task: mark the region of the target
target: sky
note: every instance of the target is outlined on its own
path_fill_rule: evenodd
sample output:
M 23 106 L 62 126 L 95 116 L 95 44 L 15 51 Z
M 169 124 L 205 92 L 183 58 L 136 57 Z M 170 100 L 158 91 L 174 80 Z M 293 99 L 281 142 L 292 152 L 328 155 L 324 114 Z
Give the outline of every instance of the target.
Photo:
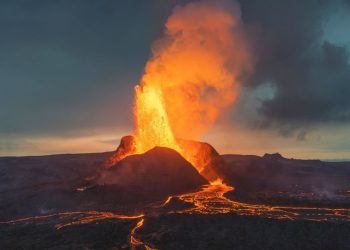
M 35 155 L 82 152 L 98 152 L 115 150 L 122 136 L 133 132 L 132 106 L 135 86 L 142 75 L 145 65 L 151 54 L 152 43 L 162 34 L 164 23 L 174 7 L 191 2 L 183 0 L 130 0 L 126 1 L 104 0 L 97 1 L 71 0 L 48 1 L 44 0 L 2 0 L 0 7 L 0 155 Z M 201 139 L 210 143 L 221 153 L 249 154 L 280 153 L 287 157 L 310 159 L 350 159 L 350 0 L 312 0 L 306 1 L 282 0 L 239 0 L 242 23 L 255 60 L 254 70 L 242 84 L 238 99 L 229 109 L 225 110 L 215 126 Z

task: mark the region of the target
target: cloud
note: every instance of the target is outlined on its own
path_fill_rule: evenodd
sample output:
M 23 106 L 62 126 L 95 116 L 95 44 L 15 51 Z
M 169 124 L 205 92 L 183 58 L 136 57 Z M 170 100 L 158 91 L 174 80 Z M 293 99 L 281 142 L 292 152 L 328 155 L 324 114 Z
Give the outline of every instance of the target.
M 174 6 L 191 2 L 187 0 L 117 1 L 97 1 L 87 3 L 83 0 L 71 1 L 26 1 L 0 1 L 1 33 L 0 50 L 0 136 L 2 140 L 0 150 L 15 151 L 21 146 L 15 140 L 23 138 L 46 136 L 73 137 L 101 134 L 103 130 L 115 131 L 113 127 L 132 128 L 132 117 L 133 87 L 139 80 L 146 61 L 150 55 L 151 44 L 161 33 L 165 21 Z M 313 136 L 309 131 L 311 127 L 329 123 L 331 129 L 324 132 L 331 136 L 336 126 L 349 124 L 350 114 L 349 37 L 347 24 L 350 0 L 314 0 L 302 1 L 288 0 L 239 0 L 241 7 L 241 12 L 245 30 L 255 45 L 256 64 L 254 73 L 245 84 L 241 100 L 235 107 L 240 118 L 234 124 L 249 122 L 269 133 L 276 128 L 288 139 L 293 136 L 303 143 Z M 329 24 L 327 37 L 324 27 Z M 347 44 L 340 44 L 340 41 L 348 39 Z
M 139 79 L 145 62 L 149 55 L 150 46 L 162 24 L 158 22 L 154 7 L 150 4 L 133 0 L 124 2 L 114 1 L 102 1 L 87 3 L 81 0 L 75 1 L 0 1 L 1 30 L 0 53 L 0 134 L 47 134 L 66 134 L 81 129 L 91 129 L 115 126 L 131 126 L 131 115 L 133 95 L 133 87 Z
M 253 0 L 241 0 L 242 12 L 243 19 L 251 33 L 251 37 L 255 40 L 257 58 L 256 71 L 245 85 L 251 88 L 269 83 L 275 87 L 274 97 L 262 101 L 258 110 L 261 118 L 259 124 L 264 127 L 277 127 L 284 132 L 297 129 L 309 128 L 316 124 L 331 122 L 341 123 L 350 121 L 350 76 L 349 53 L 345 46 L 323 40 L 323 29 L 326 22 L 342 2 L 322 0 L 298 1 L 288 0 L 284 1 L 272 0 L 263 1 Z

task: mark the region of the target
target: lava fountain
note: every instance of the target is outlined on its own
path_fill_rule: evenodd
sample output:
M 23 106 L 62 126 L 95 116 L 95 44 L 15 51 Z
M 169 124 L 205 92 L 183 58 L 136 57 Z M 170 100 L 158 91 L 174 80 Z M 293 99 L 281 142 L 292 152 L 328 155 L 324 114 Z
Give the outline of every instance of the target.
M 188 161 L 211 183 L 194 192 L 170 196 L 161 204 L 146 206 L 143 214 L 127 215 L 97 211 L 65 212 L 5 221 L 0 224 L 14 224 L 55 218 L 56 229 L 108 220 L 138 220 L 130 231 L 129 245 L 131 249 L 141 248 L 152 249 L 149 245 L 137 238 L 137 232 L 144 224 L 148 217 L 170 213 L 185 214 L 218 214 L 233 213 L 246 216 L 263 216 L 267 218 L 293 220 L 298 219 L 322 221 L 350 221 L 350 208 L 335 209 L 329 208 L 254 205 L 233 201 L 223 195 L 234 188 L 216 180 L 215 174 L 207 170 L 208 162 L 217 156 L 218 162 L 221 158 L 210 145 L 193 141 L 198 139 L 210 129 L 222 111 L 234 102 L 239 92 L 239 86 L 244 76 L 252 70 L 252 59 L 241 26 L 239 9 L 230 1 L 199 1 L 175 8 L 165 25 L 164 36 L 154 44 L 152 56 L 146 65 L 145 70 L 140 82 L 135 88 L 135 103 L 134 108 L 135 128 L 133 136 L 124 136 L 117 151 L 106 163 L 104 167 L 109 168 L 128 155 L 144 153 L 157 146 L 171 148 L 178 152 Z M 194 205 L 189 208 L 165 209 L 176 199 Z M 86 191 L 85 187 L 78 191 Z
M 227 1 L 201 1 L 188 4 L 182 7 L 176 7 L 166 23 L 163 37 L 156 41 L 153 47 L 152 56 L 146 65 L 145 70 L 140 82 L 135 88 L 135 96 L 134 115 L 135 119 L 134 146 L 122 155 L 116 158 L 112 163 L 130 154 L 141 154 L 157 146 L 167 147 L 176 150 L 200 172 L 204 171 L 201 161 L 194 156 L 194 148 L 189 144 L 184 145 L 179 138 L 197 140 L 210 129 L 219 116 L 221 111 L 233 103 L 237 96 L 240 82 L 243 76 L 252 70 L 251 56 L 241 28 L 240 15 L 238 8 Z

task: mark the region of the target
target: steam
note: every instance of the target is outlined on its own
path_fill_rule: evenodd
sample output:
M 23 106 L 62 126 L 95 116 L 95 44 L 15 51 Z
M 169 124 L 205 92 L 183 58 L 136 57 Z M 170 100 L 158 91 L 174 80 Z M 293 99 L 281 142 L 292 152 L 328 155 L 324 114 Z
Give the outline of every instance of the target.
M 234 102 L 238 94 L 242 76 L 252 70 L 252 61 L 246 40 L 243 33 L 240 18 L 239 6 L 228 1 L 198 1 L 174 9 L 172 14 L 167 20 L 163 37 L 156 41 L 153 47 L 151 59 L 147 62 L 140 86 L 136 86 L 140 96 L 143 90 L 156 89 L 160 92 L 166 115 L 161 118 L 169 121 L 174 138 L 185 138 L 196 139 L 208 130 L 217 119 L 222 109 L 227 107 Z

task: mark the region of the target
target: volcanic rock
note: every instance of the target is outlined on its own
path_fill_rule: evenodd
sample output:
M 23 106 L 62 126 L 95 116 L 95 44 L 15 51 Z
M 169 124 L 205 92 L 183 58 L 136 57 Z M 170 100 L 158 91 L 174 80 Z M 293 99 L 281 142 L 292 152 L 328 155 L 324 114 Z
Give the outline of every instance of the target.
M 198 188 L 203 185 L 208 183 L 196 170 L 191 164 L 187 161 L 176 151 L 168 148 L 156 147 L 143 154 L 137 154 L 128 156 L 109 168 L 102 172 L 97 182 L 100 185 L 115 185 L 127 190 L 133 190 L 138 189 L 148 193 L 150 192 L 163 193 L 168 195 L 184 193 Z
M 224 178 L 219 174 L 221 169 L 225 168 L 225 162 L 215 149 L 211 145 L 207 143 L 196 141 L 180 139 L 177 139 L 177 142 L 181 148 L 185 151 L 186 155 L 192 159 L 192 163 L 204 178 L 209 181 L 214 181 L 219 178 Z M 135 153 L 135 140 L 133 136 L 130 135 L 122 137 L 120 144 L 115 152 L 104 164 L 104 168 L 109 168 L 116 164 L 121 160 L 128 155 L 131 155 Z
M 221 179 L 224 177 L 220 175 L 219 170 L 225 168 L 225 162 L 216 150 L 210 144 L 203 142 L 189 140 L 179 139 L 177 141 L 182 148 L 188 153 L 191 153 L 191 158 L 195 160 L 195 165 L 200 167 L 200 174 L 205 177 L 209 182 L 214 181 L 219 178 Z
M 270 153 L 265 153 L 263 157 L 263 158 L 267 159 L 276 160 L 285 159 L 281 154 L 277 153 L 269 154 Z
M 135 151 L 135 140 L 133 136 L 132 135 L 128 135 L 121 138 L 120 144 L 115 152 L 111 157 L 106 160 L 103 166 L 105 168 L 109 168 L 116 164 L 116 163 L 122 159 L 126 156 L 134 153 Z
M 225 182 L 235 187 L 235 191 L 226 196 L 242 202 L 257 203 L 267 203 L 275 205 L 298 205 L 327 206 L 350 207 L 350 192 L 346 192 L 350 189 L 350 162 L 326 162 L 318 160 L 309 160 L 289 159 L 284 157 L 278 153 L 273 154 L 266 154 L 262 157 L 251 155 L 223 155 L 222 158 L 226 163 L 225 168 L 219 170 Z

